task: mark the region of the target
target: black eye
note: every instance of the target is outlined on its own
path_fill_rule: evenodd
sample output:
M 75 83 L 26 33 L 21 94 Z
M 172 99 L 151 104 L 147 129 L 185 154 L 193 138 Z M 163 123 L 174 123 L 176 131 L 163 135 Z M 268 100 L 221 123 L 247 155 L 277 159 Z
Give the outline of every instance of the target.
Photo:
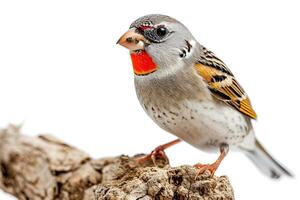
M 148 27 L 141 32 L 142 35 L 151 42 L 154 43 L 159 43 L 163 42 L 167 39 L 170 34 L 170 32 L 166 27 L 162 26 L 157 26 L 159 27 Z
M 158 27 L 156 30 L 156 32 L 157 36 L 162 37 L 164 37 L 168 32 L 168 30 L 164 27 Z

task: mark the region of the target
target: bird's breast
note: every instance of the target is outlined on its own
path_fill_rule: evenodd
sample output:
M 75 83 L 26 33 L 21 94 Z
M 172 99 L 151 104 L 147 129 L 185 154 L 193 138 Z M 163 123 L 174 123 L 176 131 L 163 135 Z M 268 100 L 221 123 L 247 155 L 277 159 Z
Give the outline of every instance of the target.
M 168 76 L 162 77 L 160 73 L 160 75 L 155 75 L 162 69 L 158 69 L 157 72 L 152 73 L 146 76 L 135 76 L 135 85 L 136 91 L 138 98 L 142 105 L 156 105 L 167 108 L 172 107 L 178 107 L 182 101 L 191 100 L 203 100 L 212 98 L 211 94 L 203 80 L 193 71 L 193 68 L 186 67 L 182 70 L 179 70 L 175 73 L 168 74 Z
M 180 102 L 174 107 L 162 107 L 158 105 L 150 104 L 144 105 L 144 109 L 151 119 L 155 122 L 162 128 L 189 143 L 197 148 L 210 151 L 218 149 L 220 144 L 225 143 L 235 146 L 240 144 L 248 134 L 250 130 L 249 122 L 244 116 L 225 104 L 219 104 L 213 101 L 190 101 L 189 100 Z

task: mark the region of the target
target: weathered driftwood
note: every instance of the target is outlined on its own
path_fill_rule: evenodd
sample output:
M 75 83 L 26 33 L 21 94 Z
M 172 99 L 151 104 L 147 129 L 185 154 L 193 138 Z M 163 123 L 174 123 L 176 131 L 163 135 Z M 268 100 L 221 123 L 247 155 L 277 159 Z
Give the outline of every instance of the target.
M 114 200 L 123 199 L 127 200 L 174 199 L 216 199 L 221 200 L 234 199 L 232 188 L 227 177 L 225 176 L 218 177 L 209 175 L 209 171 L 197 176 L 197 170 L 190 166 L 171 167 L 162 159 L 157 160 L 160 167 L 154 167 L 152 163 L 148 162 L 141 165 L 137 164 L 134 157 L 122 156 L 112 158 L 92 159 L 84 152 L 66 144 L 59 140 L 48 135 L 43 135 L 36 137 L 30 137 L 20 134 L 19 128 L 15 126 L 9 126 L 8 128 L 0 131 L 0 188 L 5 191 L 20 199 L 45 200 L 61 199 L 62 200 Z

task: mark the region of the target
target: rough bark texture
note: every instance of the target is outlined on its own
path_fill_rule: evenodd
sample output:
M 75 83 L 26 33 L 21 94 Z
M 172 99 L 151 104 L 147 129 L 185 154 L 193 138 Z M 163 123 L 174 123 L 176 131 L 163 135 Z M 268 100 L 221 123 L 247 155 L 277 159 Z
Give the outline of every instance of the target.
M 147 162 L 142 165 L 138 165 L 135 161 L 135 157 L 121 156 L 113 158 L 92 159 L 84 152 L 68 145 L 61 141 L 48 135 L 42 135 L 35 138 L 26 136 L 19 133 L 19 128 L 15 126 L 11 126 L 6 129 L 0 131 L 0 188 L 5 191 L 20 199 L 45 200 L 99 200 L 103 199 L 108 200 L 127 200 L 174 199 L 225 200 L 234 199 L 233 190 L 226 176 L 217 177 L 211 176 L 209 172 L 197 176 L 197 170 L 190 166 L 171 167 L 162 159 L 157 160 L 159 167 L 154 167 L 151 162 Z

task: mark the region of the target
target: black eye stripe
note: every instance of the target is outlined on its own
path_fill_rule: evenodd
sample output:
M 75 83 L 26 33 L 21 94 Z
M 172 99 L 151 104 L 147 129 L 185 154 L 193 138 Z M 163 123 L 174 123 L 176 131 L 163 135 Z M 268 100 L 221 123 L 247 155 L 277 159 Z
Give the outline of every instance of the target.
M 167 36 L 171 34 L 170 33 L 168 29 L 165 26 L 161 25 L 157 27 L 152 27 L 148 29 L 140 30 L 139 30 L 143 35 L 145 38 L 154 43 L 159 43 L 164 42 Z

